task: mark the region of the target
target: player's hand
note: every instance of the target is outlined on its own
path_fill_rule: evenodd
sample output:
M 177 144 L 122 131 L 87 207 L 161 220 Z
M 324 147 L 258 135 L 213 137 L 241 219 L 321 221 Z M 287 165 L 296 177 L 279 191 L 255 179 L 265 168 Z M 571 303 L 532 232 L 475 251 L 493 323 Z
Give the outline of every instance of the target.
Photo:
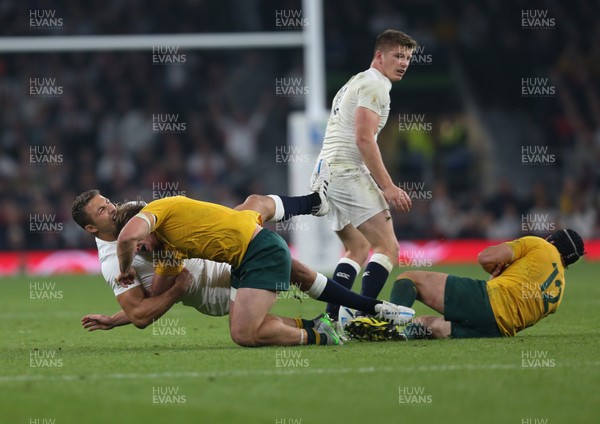
M 412 206 L 412 202 L 408 194 L 403 190 L 396 186 L 391 186 L 383 190 L 383 194 L 386 201 L 394 208 L 403 212 L 408 212 Z
M 508 265 L 506 264 L 500 263 L 499 265 L 498 263 L 490 273 L 490 279 L 494 278 L 500 275 Z
M 135 271 L 131 266 L 128 271 L 124 273 L 120 273 L 117 277 L 116 279 L 118 284 L 122 287 L 126 287 L 134 283 L 134 279 L 136 275 Z
M 191 287 L 192 283 L 192 276 L 190 272 L 185 268 L 182 269 L 182 270 L 177 276 L 175 280 L 175 284 L 177 284 L 182 293 L 184 293 L 188 291 Z
M 112 317 L 110 316 L 99 314 L 90 314 L 84 316 L 81 321 L 83 328 L 89 331 L 102 330 L 109 330 L 115 327 L 112 322 Z

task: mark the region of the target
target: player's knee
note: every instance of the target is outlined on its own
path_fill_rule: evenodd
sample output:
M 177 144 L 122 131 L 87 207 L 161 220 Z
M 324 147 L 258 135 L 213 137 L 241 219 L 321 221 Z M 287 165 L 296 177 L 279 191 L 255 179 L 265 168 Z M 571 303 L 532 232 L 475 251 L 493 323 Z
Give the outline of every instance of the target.
M 408 279 L 412 281 L 417 285 L 420 280 L 419 276 L 418 275 L 418 271 L 405 271 L 398 275 L 399 276 L 395 279 L 397 280 L 404 279 Z
M 431 336 L 436 339 L 442 339 L 450 337 L 451 333 L 451 322 L 441 319 L 437 319 L 430 322 L 429 327 L 431 330 Z
M 234 326 L 232 326 L 230 332 L 232 340 L 237 344 L 244 347 L 254 347 L 259 346 L 258 340 L 252 332 L 245 329 Z
M 259 195 L 255 194 L 250 194 L 246 199 L 242 205 L 247 209 L 256 210 L 255 208 L 260 206 L 263 205 L 264 201 L 264 196 Z

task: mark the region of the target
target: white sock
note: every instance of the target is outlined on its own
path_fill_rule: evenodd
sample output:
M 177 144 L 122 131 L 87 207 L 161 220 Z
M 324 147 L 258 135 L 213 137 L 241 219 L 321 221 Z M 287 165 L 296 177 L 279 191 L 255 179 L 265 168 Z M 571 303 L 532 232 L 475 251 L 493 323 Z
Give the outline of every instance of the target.
M 377 263 L 385 268 L 388 272 L 388 273 L 392 271 L 393 267 L 393 265 L 389 258 L 385 255 L 380 253 L 376 253 L 371 256 L 369 262 L 373 262 Z
M 318 299 L 321 295 L 325 288 L 327 284 L 327 277 L 317 272 L 317 276 L 314 281 L 313 284 L 307 292 L 310 297 L 314 299 Z
M 361 269 L 361 267 L 358 263 L 351 259 L 344 257 L 343 257 L 338 261 L 338 265 L 340 263 L 344 263 L 348 264 L 354 268 L 356 272 L 356 274 L 360 273 Z
M 284 216 L 284 212 L 285 214 L 283 203 L 281 199 L 278 195 L 269 195 L 267 196 L 271 198 L 274 200 L 275 204 L 275 209 L 274 216 L 270 219 L 267 221 L 272 222 L 278 222 L 282 220 Z

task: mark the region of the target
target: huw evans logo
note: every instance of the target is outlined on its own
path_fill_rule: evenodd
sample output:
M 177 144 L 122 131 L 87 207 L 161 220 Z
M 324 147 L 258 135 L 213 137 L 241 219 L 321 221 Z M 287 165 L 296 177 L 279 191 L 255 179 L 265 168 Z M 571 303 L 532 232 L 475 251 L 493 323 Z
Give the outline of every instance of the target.
M 37 29 L 59 29 L 63 28 L 63 18 L 56 16 L 56 10 L 30 9 L 29 12 L 29 24 L 30 28 Z
M 425 46 L 419 45 L 413 51 L 412 57 L 410 63 L 412 65 L 432 65 L 432 55 L 425 52 Z
M 57 357 L 57 351 L 53 350 L 41 350 L 35 349 L 30 351 L 29 362 L 29 366 L 32 368 L 63 368 L 63 359 Z
M 432 123 L 425 120 L 425 114 L 411 114 L 399 114 L 399 132 L 432 132 Z
M 549 13 L 548 10 L 521 10 L 521 22 L 522 28 L 527 29 L 554 29 L 556 26 L 556 22 L 555 18 L 549 17 Z
M 153 386 L 152 391 L 152 403 L 155 405 L 185 405 L 187 402 L 187 398 L 185 394 L 180 394 L 180 387 L 170 386 Z
M 29 227 L 30 233 L 46 233 L 55 234 L 61 232 L 63 229 L 63 222 L 57 222 L 56 214 L 30 214 Z
M 523 145 L 521 148 L 521 160 L 522 164 L 527 165 L 554 165 L 556 162 L 556 158 L 555 154 L 549 152 L 549 146 L 534 146 L 536 145 L 527 146 Z
M 57 153 L 56 146 L 29 146 L 29 158 L 31 164 L 48 165 L 55 165 L 63 163 L 63 155 Z
M 63 300 L 63 291 L 56 288 L 56 282 L 30 282 L 29 287 L 29 300 Z
M 186 336 L 187 332 L 186 327 L 179 325 L 179 319 L 167 318 L 162 318 L 156 321 L 153 321 L 152 330 L 152 334 L 155 336 Z
M 307 86 L 303 84 L 303 78 L 295 78 L 288 77 L 284 78 L 275 78 L 275 91 L 276 97 L 298 97 L 305 96 L 309 94 L 309 90 Z
M 431 405 L 433 400 L 431 395 L 425 393 L 425 387 L 421 386 L 399 386 L 399 404 L 406 405 Z
M 533 78 L 529 77 L 527 78 L 521 78 L 521 93 L 522 97 L 526 97 L 530 98 L 537 97 L 541 98 L 550 97 L 554 97 L 556 94 L 556 87 L 549 84 L 549 78 L 539 78 L 535 77 Z
M 156 65 L 182 65 L 186 63 L 187 59 L 187 55 L 179 52 L 179 46 L 153 46 L 152 51 L 152 63 Z
M 557 365 L 555 359 L 548 357 L 548 351 L 538 350 L 531 351 L 527 350 L 522 350 L 521 361 L 522 368 L 553 368 Z
M 57 84 L 57 79 L 49 77 L 43 77 L 41 78 L 36 77 L 32 78 L 29 78 L 29 94 L 34 97 L 41 97 L 48 98 L 59 97 L 63 95 L 63 87 Z
M 186 132 L 187 128 L 187 124 L 184 122 L 180 122 L 180 114 L 152 114 L 152 128 L 153 132 L 158 133 L 182 133 Z
M 275 11 L 275 25 L 277 29 L 298 30 L 309 25 L 309 21 L 308 18 L 304 18 L 302 10 L 284 9 L 280 9 Z
M 283 145 L 281 146 L 275 146 L 275 162 L 278 164 L 303 163 L 309 163 L 309 154 L 303 153 L 302 146 L 293 146 Z
M 166 197 L 179 196 L 186 196 L 186 191 L 179 188 L 179 182 L 165 181 L 161 181 L 159 182 L 153 182 L 152 187 L 152 193 L 153 199 L 161 199 Z

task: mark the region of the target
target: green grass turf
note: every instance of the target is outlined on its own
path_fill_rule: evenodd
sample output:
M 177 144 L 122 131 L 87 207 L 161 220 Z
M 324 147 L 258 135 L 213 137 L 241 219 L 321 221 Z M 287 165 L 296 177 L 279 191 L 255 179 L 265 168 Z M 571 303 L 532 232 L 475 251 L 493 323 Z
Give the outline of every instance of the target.
M 118 305 L 100 276 L 3 279 L 0 285 L 2 308 L 0 312 L 0 423 L 121 423 L 353 423 L 585 423 L 598 422 L 600 371 L 599 347 L 600 265 L 582 262 L 568 269 L 566 296 L 557 314 L 510 339 L 423 341 L 400 343 L 349 343 L 342 347 L 240 348 L 230 341 L 226 318 L 209 318 L 178 304 L 162 319 L 177 320 L 167 331 L 180 333 L 167 335 L 152 327 L 142 331 L 129 326 L 92 334 L 82 330 L 79 319 L 86 313 L 114 313 Z M 324 308 L 320 301 L 281 299 L 276 306 L 275 313 L 313 318 Z M 30 300 L 31 282 L 54 283 L 61 300 Z M 444 266 L 442 271 L 484 279 L 484 273 L 475 266 Z M 545 357 L 544 367 L 522 368 L 522 353 Z M 31 367 L 31 352 L 56 356 L 42 367 Z M 157 403 L 167 398 L 153 398 L 153 389 L 163 396 L 170 391 L 170 403 Z M 418 395 L 400 403 L 400 393 Z M 417 313 L 429 312 L 424 306 L 417 304 Z M 389 281 L 383 295 L 388 296 L 391 285 Z

